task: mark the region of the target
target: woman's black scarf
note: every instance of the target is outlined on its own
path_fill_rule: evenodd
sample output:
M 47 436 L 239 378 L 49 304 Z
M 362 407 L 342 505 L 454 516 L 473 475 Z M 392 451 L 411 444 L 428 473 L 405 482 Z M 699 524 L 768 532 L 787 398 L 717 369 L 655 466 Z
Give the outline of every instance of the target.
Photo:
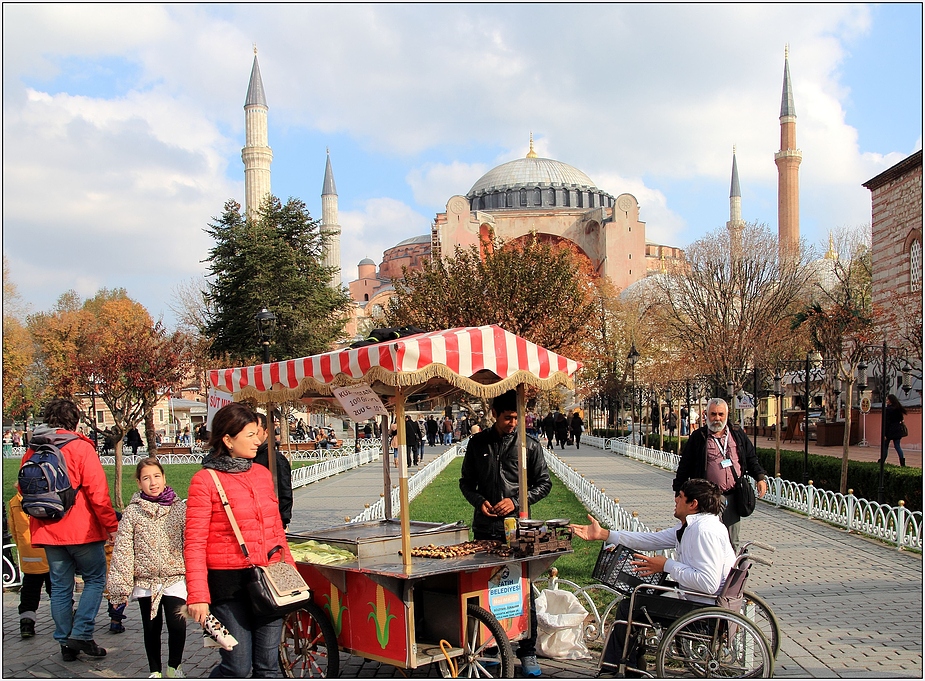
M 226 454 L 216 454 L 214 450 L 211 450 L 203 459 L 202 464 L 203 468 L 214 469 L 220 472 L 233 473 L 237 473 L 244 472 L 250 469 L 253 463 L 252 459 L 240 458 L 236 458 Z

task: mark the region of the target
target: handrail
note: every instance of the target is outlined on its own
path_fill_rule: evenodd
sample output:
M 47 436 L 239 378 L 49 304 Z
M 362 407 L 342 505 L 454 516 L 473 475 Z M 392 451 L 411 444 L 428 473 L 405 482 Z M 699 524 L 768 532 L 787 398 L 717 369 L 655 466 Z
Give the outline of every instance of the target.
M 894 544 L 899 551 L 905 548 L 923 550 L 923 512 L 907 510 L 902 502 L 896 507 L 859 498 L 852 493 L 846 495 L 816 488 L 811 481 L 806 485 L 778 478 L 768 478 L 768 493 L 760 500 L 780 508 L 787 508 L 844 528 L 849 532 L 854 532 L 879 539 L 887 543 Z M 628 437 L 614 438 L 604 438 L 590 436 L 582 439 L 593 446 L 672 471 L 676 471 L 680 457 L 675 454 L 656 450 L 631 443 Z M 749 476 L 744 477 L 754 485 L 754 481 Z
M 453 459 L 464 454 L 465 448 L 465 441 L 449 447 L 444 453 L 437 457 L 409 478 L 409 501 L 414 499 L 441 472 L 446 468 Z M 384 499 L 381 495 L 377 501 L 367 506 L 364 511 L 348 522 L 355 523 L 385 518 Z M 399 488 L 394 486 L 391 492 L 392 509 L 397 509 L 399 505 Z

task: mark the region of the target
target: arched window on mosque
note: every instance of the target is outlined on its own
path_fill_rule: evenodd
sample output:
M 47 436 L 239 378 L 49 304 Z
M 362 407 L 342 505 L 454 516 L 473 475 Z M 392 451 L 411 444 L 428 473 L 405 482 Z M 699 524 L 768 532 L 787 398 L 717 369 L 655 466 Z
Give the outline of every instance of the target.
M 922 252 L 922 242 L 917 239 L 912 241 L 909 252 L 910 274 L 910 285 L 911 291 L 918 291 L 922 290 L 922 273 L 923 269 Z
M 537 187 L 534 191 L 534 205 L 538 206 L 542 206 L 542 193 L 541 189 Z
M 577 200 L 576 207 L 581 208 L 583 207 L 583 192 L 579 191 L 577 193 Z
M 548 202 L 550 206 L 555 206 L 556 204 L 556 193 L 555 189 L 550 189 L 549 192 L 549 202 Z
M 570 190 L 564 188 L 563 193 L 563 206 L 568 207 L 570 206 Z
M 509 189 L 506 193 L 506 207 L 513 207 L 513 197 L 512 193 Z

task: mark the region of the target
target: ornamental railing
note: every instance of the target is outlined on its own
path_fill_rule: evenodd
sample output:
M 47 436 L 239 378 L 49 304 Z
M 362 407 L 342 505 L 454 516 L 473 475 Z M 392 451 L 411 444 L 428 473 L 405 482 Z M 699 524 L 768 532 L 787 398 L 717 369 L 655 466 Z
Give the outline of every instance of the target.
M 913 512 L 906 509 L 902 501 L 897 507 L 881 504 L 858 497 L 851 493 L 847 495 L 817 488 L 811 484 L 805 485 L 777 477 L 768 479 L 768 493 L 760 500 L 780 508 L 786 508 L 846 529 L 848 531 L 866 535 L 894 545 L 899 549 L 909 548 L 923 550 L 922 526 L 924 514 L 920 511 Z M 659 451 L 631 443 L 628 438 L 602 438 L 592 436 L 584 439 L 591 445 L 671 471 L 677 470 L 680 457 L 673 453 Z M 749 477 L 745 478 L 754 486 L 754 481 Z
M 464 454 L 465 450 L 465 441 L 449 447 L 446 451 L 422 468 L 418 470 L 416 474 L 409 478 L 409 501 L 414 499 L 418 495 L 435 479 L 437 475 L 445 469 L 453 459 Z M 348 522 L 355 523 L 385 518 L 385 509 L 384 498 L 380 497 L 378 501 L 367 505 L 364 511 Z M 396 486 L 392 488 L 391 495 L 391 507 L 396 510 L 399 506 L 399 490 Z
M 345 448 L 327 451 L 329 457 L 319 463 L 298 468 L 292 470 L 292 488 L 294 489 L 373 462 L 381 460 L 381 444 L 376 447 L 361 447 L 360 452 L 354 452 L 352 445 L 349 452 Z

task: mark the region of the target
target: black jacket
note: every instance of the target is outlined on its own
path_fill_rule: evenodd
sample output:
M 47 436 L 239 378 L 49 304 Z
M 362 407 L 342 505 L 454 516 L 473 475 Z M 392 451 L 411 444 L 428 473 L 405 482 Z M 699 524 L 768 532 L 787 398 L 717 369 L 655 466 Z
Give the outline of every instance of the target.
M 682 451 L 678 468 L 672 485 L 675 492 L 679 491 L 683 483 L 690 479 L 705 477 L 707 461 L 706 444 L 709 431 L 708 427 L 704 426 L 694 431 L 690 436 Z M 745 432 L 739 428 L 729 425 L 730 431 L 735 442 L 739 461 L 739 465 L 742 475 L 748 474 L 756 480 L 765 479 L 766 474 L 759 461 L 755 448 Z
M 519 447 L 516 434 L 505 448 L 496 429 L 492 427 L 473 436 L 469 441 L 464 458 L 459 485 L 462 494 L 475 509 L 472 528 L 475 533 L 484 533 L 498 539 L 504 539 L 503 518 L 490 518 L 481 513 L 481 505 L 486 500 L 495 505 L 503 498 L 512 498 L 515 510 L 510 515 L 516 517 L 519 511 L 519 464 L 518 459 Z M 540 443 L 531 436 L 527 436 L 527 474 L 528 502 L 531 506 L 546 497 L 550 492 L 552 485 Z
M 288 459 L 279 451 L 277 442 L 276 455 L 277 487 L 280 513 L 284 527 L 288 526 L 291 520 L 293 503 L 293 497 L 291 475 L 291 465 Z M 269 469 L 268 458 L 268 445 L 265 441 L 259 447 L 253 461 Z

